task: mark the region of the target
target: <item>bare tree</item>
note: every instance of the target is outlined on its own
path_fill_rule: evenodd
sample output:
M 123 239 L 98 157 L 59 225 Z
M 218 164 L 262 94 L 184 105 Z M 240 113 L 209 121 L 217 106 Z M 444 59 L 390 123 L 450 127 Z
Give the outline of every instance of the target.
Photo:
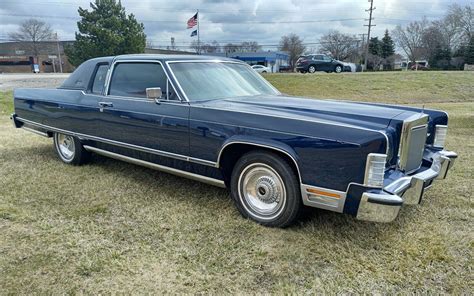
M 326 53 L 327 52 L 331 53 L 332 57 L 339 60 L 345 60 L 349 58 L 353 58 L 357 55 L 359 47 L 357 38 L 354 35 L 344 34 L 336 30 L 335 30 L 323 35 L 320 39 L 320 45 L 319 50 Z
M 445 17 L 438 21 L 434 21 L 432 24 L 438 29 L 441 34 L 442 41 L 451 52 L 454 52 L 460 45 L 463 33 L 459 26 L 459 21 L 458 23 L 457 17 L 449 13 Z
M 465 41 L 469 42 L 469 41 L 474 35 L 474 10 L 472 6 L 468 5 L 463 7 L 457 4 L 454 4 L 450 6 L 448 13 L 446 17 L 451 19 L 456 25 L 460 32 L 463 36 Z
M 420 21 L 415 21 L 410 23 L 404 28 L 399 25 L 394 29 L 393 34 L 397 43 L 403 50 L 411 61 L 415 61 L 421 58 L 425 55 L 425 49 L 423 39 L 425 33 L 428 26 L 428 22 L 425 17 Z
M 245 52 L 256 52 L 260 50 L 261 50 L 261 46 L 256 41 L 252 41 L 248 42 L 246 41 L 241 43 L 241 50 Z
M 193 40 L 190 44 L 190 49 L 195 52 L 199 54 L 200 46 L 202 46 L 202 42 L 200 45 L 197 40 Z
M 261 50 L 261 46 L 255 41 L 246 41 L 239 44 L 227 43 L 223 48 L 224 52 L 228 53 L 239 52 L 256 52 L 260 50 Z
M 241 52 L 241 46 L 240 44 L 226 43 L 228 44 L 224 45 L 223 49 L 225 53 Z
M 214 52 L 221 52 L 221 47 L 219 43 L 215 40 L 211 42 L 211 46 L 214 48 Z
M 385 60 L 383 57 L 369 53 L 368 56 L 368 66 L 369 70 L 371 68 L 374 70 L 380 70 L 382 65 L 384 64 Z
M 218 45 L 217 41 L 213 41 L 211 44 L 207 43 L 201 45 L 201 52 L 206 53 L 214 53 L 219 51 L 219 43 Z
M 425 56 L 429 61 L 431 65 L 435 64 L 435 59 L 441 50 L 450 50 L 447 40 L 445 40 L 444 30 L 441 27 L 443 22 L 439 21 L 434 21 L 432 25 L 426 28 L 424 32 L 422 37 L 423 45 L 425 49 Z
M 146 42 L 146 48 L 153 48 L 154 46 L 153 42 L 148 40 Z
M 42 41 L 51 40 L 53 34 L 49 24 L 39 20 L 35 19 L 30 19 L 21 23 L 18 31 L 9 34 L 9 37 L 13 40 L 23 42 L 25 47 L 28 47 L 37 60 L 39 55 L 39 45 L 38 43 Z
M 204 53 L 214 53 L 219 51 L 220 47 L 219 43 L 216 41 L 215 40 L 209 44 L 210 43 L 205 43 L 197 44 L 199 43 L 195 40 L 191 42 L 190 47 L 191 49 L 197 53 L 199 52 Z
M 306 48 L 307 47 L 303 44 L 303 40 L 297 35 L 293 33 L 290 34 L 285 36 L 282 36 L 279 45 L 279 50 L 283 51 L 288 52 L 289 56 L 289 64 L 292 69 L 293 69 L 298 58 L 298 57 L 302 55 Z

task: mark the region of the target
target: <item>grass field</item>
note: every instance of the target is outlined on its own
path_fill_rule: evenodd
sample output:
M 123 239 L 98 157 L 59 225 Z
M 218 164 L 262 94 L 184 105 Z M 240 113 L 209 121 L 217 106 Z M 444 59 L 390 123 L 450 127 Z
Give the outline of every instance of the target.
M 327 74 L 316 75 L 272 74 L 265 77 L 285 93 L 316 97 L 404 103 L 446 110 L 450 115 L 447 148 L 458 152 L 460 158 L 446 180 L 439 182 L 426 193 L 422 206 L 405 206 L 396 221 L 389 224 L 366 223 L 344 215 L 314 210 L 292 227 L 285 229 L 269 229 L 242 218 L 231 202 L 228 191 L 140 167 L 96 156 L 91 164 L 81 167 L 68 166 L 60 162 L 53 151 L 51 140 L 12 127 L 7 115 L 12 111 L 11 92 L 0 93 L 0 294 L 129 293 L 299 293 L 376 293 L 431 293 L 471 294 L 474 287 L 472 254 L 474 250 L 472 193 L 474 148 L 474 73 L 444 72 L 418 72 L 345 75 Z

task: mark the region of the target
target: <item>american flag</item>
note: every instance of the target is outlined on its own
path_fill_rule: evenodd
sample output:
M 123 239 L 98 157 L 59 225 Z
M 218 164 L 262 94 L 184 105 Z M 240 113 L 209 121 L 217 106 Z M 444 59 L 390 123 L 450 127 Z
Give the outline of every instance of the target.
M 197 13 L 187 21 L 187 29 L 192 28 L 197 25 L 198 19 L 197 21 L 198 13 Z

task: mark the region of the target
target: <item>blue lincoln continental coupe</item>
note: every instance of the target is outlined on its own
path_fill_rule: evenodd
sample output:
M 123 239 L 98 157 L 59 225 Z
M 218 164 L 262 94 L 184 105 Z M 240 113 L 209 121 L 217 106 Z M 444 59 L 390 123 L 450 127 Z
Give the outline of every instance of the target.
M 230 189 L 232 198 L 241 214 L 266 226 L 284 227 L 293 222 L 305 205 L 351 215 L 363 221 L 393 222 L 403 204 L 420 204 L 424 191 L 437 179 L 445 179 L 457 156 L 455 152 L 444 150 L 448 120 L 446 112 L 411 107 L 302 98 L 283 95 L 246 64 L 233 59 L 199 56 L 157 55 L 125 55 L 92 59 L 85 62 L 57 89 L 16 89 L 14 93 L 15 112 L 11 117 L 15 126 L 53 139 L 58 158 L 68 164 L 79 165 L 89 161 L 91 152 Z

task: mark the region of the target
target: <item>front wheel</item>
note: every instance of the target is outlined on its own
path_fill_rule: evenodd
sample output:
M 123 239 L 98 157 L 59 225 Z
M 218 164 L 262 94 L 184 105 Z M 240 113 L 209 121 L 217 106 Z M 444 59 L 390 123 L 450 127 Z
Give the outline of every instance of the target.
M 341 73 L 342 71 L 342 66 L 338 65 L 335 67 L 335 72 L 337 73 Z
M 290 225 L 297 217 L 302 206 L 299 182 L 295 173 L 289 163 L 274 153 L 263 151 L 256 151 L 247 153 L 239 159 L 234 168 L 231 178 L 231 191 L 232 197 L 239 211 L 244 217 L 249 218 L 263 225 L 273 227 L 284 227 Z
M 54 133 L 53 141 L 56 152 L 61 160 L 65 163 L 75 165 L 80 165 L 88 162 L 90 157 L 90 153 L 84 149 L 79 139 L 73 136 L 59 133 Z
M 308 69 L 308 72 L 311 73 L 315 73 L 316 71 L 316 67 L 314 65 L 310 65 Z

